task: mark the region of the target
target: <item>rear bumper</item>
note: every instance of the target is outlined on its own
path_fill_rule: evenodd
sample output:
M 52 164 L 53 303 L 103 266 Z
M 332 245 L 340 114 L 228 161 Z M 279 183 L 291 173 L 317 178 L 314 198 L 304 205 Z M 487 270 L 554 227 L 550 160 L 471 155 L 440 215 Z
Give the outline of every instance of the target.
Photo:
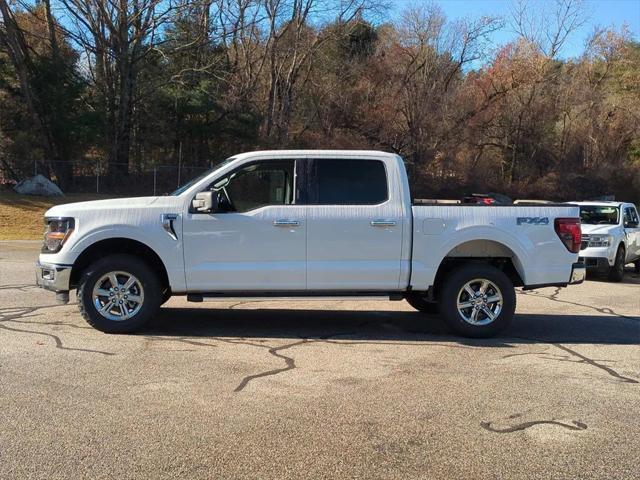
M 36 281 L 37 285 L 43 288 L 57 293 L 68 292 L 70 288 L 70 280 L 72 267 L 68 265 L 46 264 L 40 263 L 39 260 L 36 264 Z
M 525 285 L 522 290 L 531 290 L 540 288 L 551 287 L 565 287 L 569 285 L 574 285 L 578 284 L 583 283 L 586 278 L 586 269 L 583 263 L 578 262 L 572 264 L 571 274 L 568 282 L 554 283 L 537 284 L 531 285 Z

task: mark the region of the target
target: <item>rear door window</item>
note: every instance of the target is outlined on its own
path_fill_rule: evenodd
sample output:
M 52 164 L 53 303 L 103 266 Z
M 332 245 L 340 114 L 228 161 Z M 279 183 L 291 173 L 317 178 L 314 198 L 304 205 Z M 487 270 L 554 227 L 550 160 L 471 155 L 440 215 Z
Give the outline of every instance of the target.
M 385 202 L 388 198 L 388 181 L 384 163 L 378 160 L 352 159 L 315 159 L 310 162 L 308 173 L 308 203 L 312 205 L 375 205 Z

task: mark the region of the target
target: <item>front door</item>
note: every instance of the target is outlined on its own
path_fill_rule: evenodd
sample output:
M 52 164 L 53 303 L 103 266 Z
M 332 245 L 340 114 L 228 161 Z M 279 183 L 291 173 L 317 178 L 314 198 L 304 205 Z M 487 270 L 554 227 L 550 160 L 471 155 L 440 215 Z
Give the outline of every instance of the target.
M 288 290 L 302 291 L 306 289 L 306 231 L 305 206 L 297 205 L 296 160 L 268 160 L 245 164 L 217 179 L 208 188 L 214 191 L 218 199 L 218 206 L 213 213 L 186 213 L 183 228 L 185 267 L 187 288 L 192 292 Z
M 349 158 L 321 158 L 311 160 L 307 166 L 308 205 L 307 210 L 307 286 L 309 290 L 337 290 L 388 291 L 398 289 L 401 263 L 403 216 L 402 204 L 390 191 L 385 164 L 381 160 Z

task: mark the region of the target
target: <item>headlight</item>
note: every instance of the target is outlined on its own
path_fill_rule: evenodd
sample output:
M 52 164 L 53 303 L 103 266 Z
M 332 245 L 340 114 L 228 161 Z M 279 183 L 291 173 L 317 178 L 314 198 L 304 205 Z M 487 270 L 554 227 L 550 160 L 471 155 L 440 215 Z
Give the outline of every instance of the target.
M 589 242 L 588 247 L 609 247 L 612 243 L 612 235 L 591 235 L 589 238 Z
M 45 218 L 45 224 L 44 243 L 42 249 L 42 253 L 55 253 L 59 251 L 72 233 L 74 229 L 74 218 Z

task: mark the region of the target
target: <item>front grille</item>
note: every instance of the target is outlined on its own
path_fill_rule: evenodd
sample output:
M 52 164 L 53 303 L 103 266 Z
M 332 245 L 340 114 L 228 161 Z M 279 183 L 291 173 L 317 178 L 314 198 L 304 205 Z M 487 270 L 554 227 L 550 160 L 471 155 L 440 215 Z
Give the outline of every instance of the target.
M 583 250 L 587 248 L 588 248 L 589 240 L 589 235 L 582 234 L 581 239 L 581 245 L 580 249 Z

